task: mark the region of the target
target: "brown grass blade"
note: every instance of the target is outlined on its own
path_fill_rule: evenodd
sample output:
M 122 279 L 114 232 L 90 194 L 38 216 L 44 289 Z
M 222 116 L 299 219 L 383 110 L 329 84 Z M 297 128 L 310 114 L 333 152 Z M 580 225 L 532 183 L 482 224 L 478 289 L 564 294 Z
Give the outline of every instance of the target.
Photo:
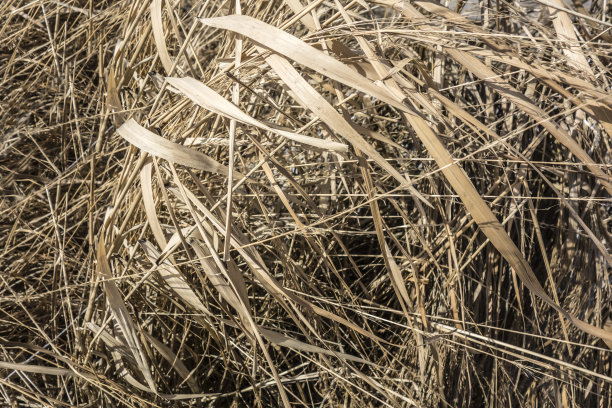
M 228 169 L 213 159 L 193 149 L 177 144 L 157 135 L 141 126 L 135 120 L 131 119 L 116 130 L 124 139 L 140 149 L 154 156 L 162 158 L 171 162 L 176 163 L 204 171 L 207 171 L 226 176 L 228 175 Z M 236 178 L 243 178 L 240 174 L 236 172 Z
M 173 64 L 168 52 L 166 45 L 166 40 L 163 28 L 162 13 L 162 6 L 163 0 L 152 0 L 150 8 L 152 28 L 155 43 L 160 60 L 167 74 L 170 74 Z
M 120 328 L 131 353 L 135 360 L 151 391 L 155 393 L 156 387 L 149 366 L 146 356 L 138 338 L 136 328 L 113 278 L 106 252 L 106 246 L 103 235 L 98 242 L 97 263 L 97 270 L 102 280 L 108 302 L 114 318 L 117 324 Z
M 333 130 L 350 142 L 355 148 L 363 152 L 371 158 L 391 175 L 402 185 L 406 185 L 412 194 L 429 206 L 431 205 L 412 185 L 409 177 L 403 176 L 380 155 L 323 97 L 311 87 L 308 83 L 291 65 L 287 60 L 279 55 L 271 54 L 265 57 L 266 61 L 275 71 L 284 83 L 292 89 L 300 104 L 311 111 L 328 125 Z
M 347 146 L 341 143 L 334 142 L 289 132 L 271 127 L 249 116 L 243 112 L 236 106 L 224 98 L 202 83 L 190 77 L 183 78 L 167 78 L 167 81 L 195 103 L 215 113 L 228 117 L 228 118 L 266 130 L 302 144 L 312 146 L 321 149 L 342 152 L 347 151 Z

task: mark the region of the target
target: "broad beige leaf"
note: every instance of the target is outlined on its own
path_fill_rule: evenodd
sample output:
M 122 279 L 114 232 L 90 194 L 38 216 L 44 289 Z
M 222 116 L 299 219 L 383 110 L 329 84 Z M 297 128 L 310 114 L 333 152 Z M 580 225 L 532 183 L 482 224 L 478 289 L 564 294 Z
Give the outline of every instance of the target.
M 194 377 L 190 375 L 190 372 L 182 361 L 173 350 L 151 335 L 147 333 L 144 334 L 150 342 L 160 354 L 185 381 L 193 392 L 199 392 L 199 388 Z
M 231 15 L 222 17 L 199 19 L 203 24 L 236 32 L 250 38 L 262 47 L 269 49 L 335 80 L 359 90 L 410 114 L 415 114 L 412 110 L 396 100 L 386 88 L 377 85 L 367 79 L 341 62 L 307 44 L 301 40 L 279 29 L 254 18 L 246 16 Z
M 122 124 L 125 120 L 125 116 L 117 88 L 114 69 L 110 69 L 108 76 L 107 91 L 107 102 L 110 111 L 114 112 L 113 120 L 116 125 Z
M 372 365 L 372 363 L 358 357 L 349 354 L 333 351 L 316 346 L 311 345 L 293 338 L 281 334 L 275 331 L 260 327 L 258 327 L 264 337 L 276 345 L 285 347 L 301 351 L 313 353 L 317 353 L 335 357 L 364 364 L 368 364 Z
M 117 131 L 124 139 L 140 149 L 154 156 L 163 158 L 171 162 L 197 169 L 228 176 L 228 168 L 222 165 L 213 159 L 200 152 L 182 145 L 177 144 L 157 135 L 141 126 L 135 120 L 130 119 L 120 127 Z M 244 178 L 239 173 L 234 172 L 237 178 Z
M 194 250 L 197 257 L 206 275 L 212 284 L 226 302 L 237 311 L 241 318 L 244 328 L 252 334 L 248 316 L 250 312 L 239 296 L 234 290 L 232 285 L 223 277 L 228 275 L 225 271 L 221 271 L 218 265 L 213 261 L 209 250 L 197 240 L 191 238 L 188 242 Z
M 191 288 L 184 277 L 177 268 L 174 267 L 168 260 L 164 260 L 158 265 L 156 269 L 163 281 L 180 299 L 197 312 L 211 316 L 213 315 L 204 305 L 196 294 Z M 160 255 L 156 248 L 149 242 L 141 241 L 140 245 L 151 262 L 155 264 Z
M 313 146 L 320 149 L 329 150 L 340 152 L 346 152 L 349 148 L 344 144 L 302 135 L 295 133 L 282 130 L 269 126 L 253 118 L 245 113 L 232 103 L 196 79 L 189 77 L 182 78 L 167 78 L 168 82 L 196 104 L 219 115 L 266 130 L 302 144 Z
M 155 202 L 153 194 L 152 181 L 152 164 L 149 160 L 142 168 L 140 174 L 140 181 L 142 193 L 142 199 L 145 212 L 150 227 L 157 242 L 160 247 L 166 247 L 167 241 L 160 224 L 155 207 Z

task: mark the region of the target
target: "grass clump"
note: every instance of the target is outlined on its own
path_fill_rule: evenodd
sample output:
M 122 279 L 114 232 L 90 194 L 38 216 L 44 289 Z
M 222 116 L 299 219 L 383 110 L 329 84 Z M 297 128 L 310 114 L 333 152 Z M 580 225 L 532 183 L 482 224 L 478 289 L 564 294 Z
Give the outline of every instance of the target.
M 3 131 L 0 141 L 0 280 L 0 397 L 6 406 L 564 406 L 610 406 L 610 317 L 612 116 L 610 90 L 610 15 L 606 1 L 567 4 L 558 0 L 529 2 L 343 1 L 151 1 L 5 0 L 0 6 L 0 121 Z

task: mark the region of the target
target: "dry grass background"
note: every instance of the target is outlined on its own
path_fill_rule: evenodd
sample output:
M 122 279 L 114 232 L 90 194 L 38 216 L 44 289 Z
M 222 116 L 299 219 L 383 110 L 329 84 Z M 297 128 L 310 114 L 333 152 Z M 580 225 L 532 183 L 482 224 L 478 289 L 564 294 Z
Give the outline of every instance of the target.
M 236 1 L 146 0 L 3 0 L 0 9 L 0 406 L 43 406 L 293 406 L 372 407 L 376 406 L 611 407 L 610 300 L 612 189 L 611 12 L 607 0 L 568 3 L 558 0 L 437 3 L 433 0 Z

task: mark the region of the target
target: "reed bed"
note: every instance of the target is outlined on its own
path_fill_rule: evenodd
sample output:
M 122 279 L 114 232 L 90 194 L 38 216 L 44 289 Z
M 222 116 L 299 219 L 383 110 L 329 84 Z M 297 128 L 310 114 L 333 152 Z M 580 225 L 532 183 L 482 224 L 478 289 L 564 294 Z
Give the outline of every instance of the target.
M 1 406 L 216 407 L 435 407 L 612 407 L 611 229 L 612 209 L 611 10 L 608 1 L 537 1 L 334 0 L 200 1 L 186 0 L 6 0 L 0 3 L 0 396 Z

